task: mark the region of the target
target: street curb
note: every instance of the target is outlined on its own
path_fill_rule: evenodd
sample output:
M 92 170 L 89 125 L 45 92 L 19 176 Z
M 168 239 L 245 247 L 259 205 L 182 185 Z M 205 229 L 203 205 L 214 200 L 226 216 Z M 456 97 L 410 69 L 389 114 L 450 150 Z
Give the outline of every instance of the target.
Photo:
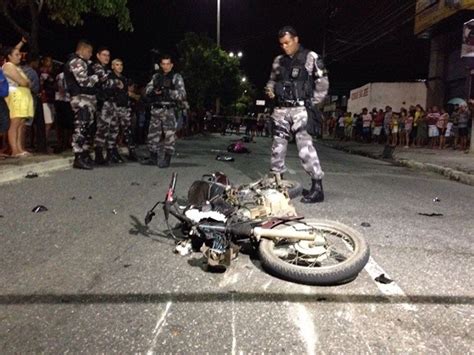
M 318 143 L 331 148 L 347 152 L 347 153 L 359 155 L 367 157 L 374 159 L 387 161 L 399 165 L 420 170 L 434 172 L 441 175 L 445 176 L 451 180 L 459 182 L 467 185 L 474 186 L 474 175 L 470 174 L 457 170 L 445 167 L 430 163 L 423 163 L 416 161 L 407 159 L 399 158 L 395 158 L 391 160 L 383 159 L 381 155 L 355 149 L 352 149 L 336 145 L 332 145 L 319 140 Z
M 3 169 L 0 168 L 0 183 L 4 183 L 9 182 L 23 178 L 30 172 L 36 173 L 40 175 L 44 173 L 57 170 L 61 170 L 68 169 L 72 167 L 73 158 L 63 158 L 53 159 L 48 161 L 42 162 L 34 162 L 22 166 L 14 167 L 10 167 Z

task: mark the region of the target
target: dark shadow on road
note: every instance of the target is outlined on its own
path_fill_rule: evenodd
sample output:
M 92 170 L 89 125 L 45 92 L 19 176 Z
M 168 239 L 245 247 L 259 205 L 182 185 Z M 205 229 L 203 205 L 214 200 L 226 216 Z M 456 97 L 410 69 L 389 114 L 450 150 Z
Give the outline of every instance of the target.
M 385 297 L 380 295 L 352 294 L 340 294 L 316 293 L 312 294 L 255 292 L 251 293 L 228 292 L 224 293 L 220 292 L 188 293 L 181 293 L 149 293 L 127 294 L 94 294 L 90 293 L 82 294 L 12 294 L 0 295 L 0 305 L 27 305 L 50 304 L 123 304 L 162 303 L 170 301 L 176 302 L 197 303 L 222 302 L 234 301 L 241 302 L 253 302 L 257 303 L 266 302 L 318 303 L 397 304 L 402 303 L 436 305 L 474 305 L 474 297 L 460 296 L 419 295 L 407 296 L 397 296 Z
M 151 239 L 158 242 L 163 243 L 169 244 L 170 238 L 167 233 L 158 233 L 152 230 L 146 225 L 137 217 L 133 215 L 130 215 L 132 227 L 129 231 L 129 234 L 135 236 L 140 235 Z

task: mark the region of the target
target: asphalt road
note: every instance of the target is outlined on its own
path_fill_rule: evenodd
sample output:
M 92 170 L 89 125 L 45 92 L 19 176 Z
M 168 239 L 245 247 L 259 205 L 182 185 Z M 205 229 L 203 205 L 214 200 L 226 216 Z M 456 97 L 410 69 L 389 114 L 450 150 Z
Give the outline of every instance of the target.
M 235 162 L 216 162 L 216 150 L 224 150 L 232 138 L 215 135 L 178 141 L 178 154 L 169 170 L 143 166 L 136 163 L 90 171 L 67 170 L 0 186 L 0 353 L 44 352 L 49 353 L 81 352 L 238 353 L 242 352 L 303 353 L 422 353 L 465 354 L 473 351 L 474 320 L 473 247 L 474 227 L 472 207 L 474 188 L 441 177 L 338 151 L 317 145 L 325 174 L 324 184 L 326 200 L 323 204 L 305 205 L 296 200 L 296 209 L 308 218 L 339 220 L 364 234 L 371 248 L 371 260 L 354 282 L 335 287 L 310 287 L 280 280 L 265 273 L 254 256 L 242 254 L 224 274 L 206 272 L 199 254 L 182 257 L 173 253 L 173 242 L 165 237 L 165 227 L 162 216 L 157 216 L 148 230 L 142 222 L 147 209 L 164 196 L 172 171 L 178 171 L 178 195 L 185 196 L 191 183 L 205 173 L 222 169 L 235 184 L 252 181 L 266 173 L 269 166 L 270 139 L 264 138 L 248 145 L 252 154 L 235 156 Z M 291 144 L 288 156 L 289 178 L 310 184 L 300 166 L 295 147 Z M 395 281 L 384 286 L 373 279 L 382 273 Z M 39 213 L 31 212 L 36 205 L 45 205 L 49 211 Z M 441 213 L 438 217 L 423 216 L 418 213 Z M 370 227 L 361 227 L 362 222 L 370 223 Z

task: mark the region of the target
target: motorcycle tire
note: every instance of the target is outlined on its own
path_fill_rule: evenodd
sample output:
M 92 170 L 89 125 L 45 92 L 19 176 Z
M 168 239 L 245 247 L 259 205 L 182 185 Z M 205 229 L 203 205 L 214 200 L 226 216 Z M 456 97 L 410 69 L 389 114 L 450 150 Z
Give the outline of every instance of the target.
M 281 180 L 281 184 L 287 188 L 288 194 L 290 199 L 293 199 L 299 197 L 302 193 L 303 188 L 301 183 L 297 181 L 289 180 Z
M 310 285 L 318 285 L 325 286 L 342 284 L 354 280 L 362 270 L 368 261 L 370 254 L 369 246 L 360 233 L 345 225 L 337 222 L 326 220 L 316 220 L 306 224 L 325 232 L 332 238 L 336 239 L 340 238 L 341 244 L 345 246 L 350 245 L 349 249 L 352 253 L 350 256 L 334 265 L 308 266 L 297 265 L 294 260 L 286 261 L 277 255 L 278 250 L 275 250 L 275 241 L 270 239 L 262 239 L 259 245 L 259 254 L 262 265 L 270 274 L 289 281 Z M 292 228 L 287 223 L 276 227 L 277 228 Z M 309 257 L 304 254 L 300 254 L 300 257 Z M 331 244 L 327 237 L 326 239 L 327 243 Z M 297 243 L 288 243 L 288 245 L 294 245 Z

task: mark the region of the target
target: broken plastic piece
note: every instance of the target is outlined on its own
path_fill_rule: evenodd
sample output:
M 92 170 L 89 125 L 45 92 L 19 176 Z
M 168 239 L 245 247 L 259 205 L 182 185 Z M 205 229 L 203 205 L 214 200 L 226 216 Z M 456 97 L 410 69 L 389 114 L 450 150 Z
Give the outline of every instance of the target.
M 436 217 L 443 216 L 443 214 L 439 213 L 418 213 L 418 215 L 426 216 L 431 217 Z
M 393 282 L 394 281 L 390 279 L 385 276 L 385 274 L 383 274 L 379 275 L 379 276 L 375 278 L 375 282 L 376 281 L 383 284 L 389 284 Z
M 363 227 L 371 227 L 371 224 L 367 222 L 362 222 L 361 225 Z
M 38 176 L 38 174 L 34 172 L 31 171 L 27 173 L 25 177 L 26 178 L 37 178 Z
M 437 197 L 436 196 L 433 200 L 433 202 L 440 202 L 441 200 Z
M 113 209 L 112 212 L 114 215 L 117 215 L 117 213 L 116 209 Z
M 229 156 L 225 156 L 217 155 L 216 158 L 216 160 L 221 161 L 226 161 L 233 162 L 235 159 L 234 158 Z
M 182 242 L 176 245 L 175 250 L 175 252 L 181 255 L 181 256 L 185 256 L 191 253 L 192 249 L 192 245 L 191 242 L 187 241 L 183 242 Z
M 32 210 L 32 212 L 37 213 L 48 211 L 48 210 L 45 206 L 41 205 L 39 205 L 35 207 Z

